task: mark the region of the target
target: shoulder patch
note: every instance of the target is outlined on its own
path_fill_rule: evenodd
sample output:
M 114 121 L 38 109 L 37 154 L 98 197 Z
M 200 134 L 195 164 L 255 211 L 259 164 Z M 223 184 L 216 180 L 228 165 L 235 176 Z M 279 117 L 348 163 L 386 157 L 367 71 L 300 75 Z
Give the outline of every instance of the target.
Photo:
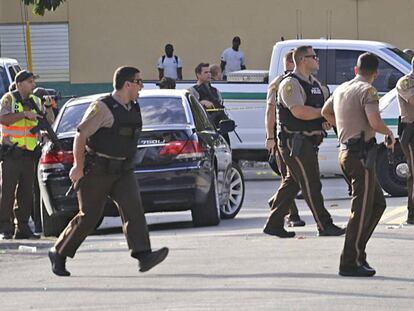
M 375 100 L 379 100 L 379 98 L 377 90 L 376 91 L 375 87 L 371 87 L 368 89 L 368 93 L 371 98 Z
M 400 81 L 400 85 L 401 89 L 405 90 L 409 88 L 410 86 L 410 82 L 408 78 L 409 77 L 406 77 Z
M 95 102 L 91 104 L 90 105 L 87 110 L 86 113 L 87 116 L 90 117 L 94 116 L 95 115 L 99 112 L 100 108 L 98 102 Z
M 285 91 L 287 95 L 291 95 L 293 91 L 293 86 L 291 82 L 287 82 L 284 86 L 284 91 Z

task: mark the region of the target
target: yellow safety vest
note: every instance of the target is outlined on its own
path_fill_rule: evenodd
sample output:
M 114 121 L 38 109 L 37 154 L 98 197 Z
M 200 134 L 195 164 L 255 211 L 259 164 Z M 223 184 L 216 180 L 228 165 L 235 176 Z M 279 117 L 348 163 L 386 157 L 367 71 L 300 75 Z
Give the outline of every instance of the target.
M 23 118 L 8 126 L 2 125 L 2 137 L 8 137 L 13 144 L 17 143 L 17 147 L 28 150 L 33 151 L 37 144 L 37 138 L 36 134 L 30 133 L 30 130 L 38 124 L 38 120 L 30 120 Z M 9 93 L 12 99 L 11 105 L 13 114 L 25 111 L 21 102 L 17 102 L 15 98 L 12 93 Z M 41 111 L 41 100 L 37 97 L 33 95 L 29 95 L 35 102 Z M 31 109 L 32 112 L 36 113 L 36 109 Z

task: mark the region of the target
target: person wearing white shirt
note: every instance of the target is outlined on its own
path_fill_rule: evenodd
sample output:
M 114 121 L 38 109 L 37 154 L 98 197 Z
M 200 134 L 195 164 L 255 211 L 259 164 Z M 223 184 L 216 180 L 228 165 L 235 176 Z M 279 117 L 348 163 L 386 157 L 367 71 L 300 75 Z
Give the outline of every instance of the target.
M 245 61 L 245 57 L 243 52 L 238 50 L 241 43 L 241 38 L 237 36 L 232 39 L 232 47 L 224 50 L 221 56 L 221 68 L 223 72 L 223 78 L 226 79 L 228 73 L 235 71 L 242 70 L 246 69 Z
M 177 56 L 173 54 L 174 50 L 172 44 L 167 44 L 165 47 L 165 54 L 159 58 L 157 66 L 159 74 L 160 81 L 163 77 L 171 78 L 175 80 L 182 80 L 182 60 Z

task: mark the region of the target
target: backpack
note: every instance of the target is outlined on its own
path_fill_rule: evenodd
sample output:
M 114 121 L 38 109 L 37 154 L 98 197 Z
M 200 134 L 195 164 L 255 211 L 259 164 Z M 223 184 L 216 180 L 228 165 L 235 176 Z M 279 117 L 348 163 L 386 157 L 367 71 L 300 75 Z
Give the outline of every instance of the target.
M 175 61 L 176 59 L 177 67 L 178 65 L 178 56 L 174 55 Z M 163 55 L 162 58 L 162 64 L 164 64 L 164 61 L 166 57 L 166 55 Z

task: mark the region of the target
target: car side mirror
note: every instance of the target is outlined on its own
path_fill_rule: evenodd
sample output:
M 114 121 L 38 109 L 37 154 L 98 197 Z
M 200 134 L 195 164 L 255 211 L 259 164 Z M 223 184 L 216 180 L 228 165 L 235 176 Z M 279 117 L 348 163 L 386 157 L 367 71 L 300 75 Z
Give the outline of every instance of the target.
M 228 119 L 224 120 L 222 120 L 219 122 L 219 126 L 218 131 L 220 134 L 226 134 L 235 130 L 235 124 L 234 120 Z

